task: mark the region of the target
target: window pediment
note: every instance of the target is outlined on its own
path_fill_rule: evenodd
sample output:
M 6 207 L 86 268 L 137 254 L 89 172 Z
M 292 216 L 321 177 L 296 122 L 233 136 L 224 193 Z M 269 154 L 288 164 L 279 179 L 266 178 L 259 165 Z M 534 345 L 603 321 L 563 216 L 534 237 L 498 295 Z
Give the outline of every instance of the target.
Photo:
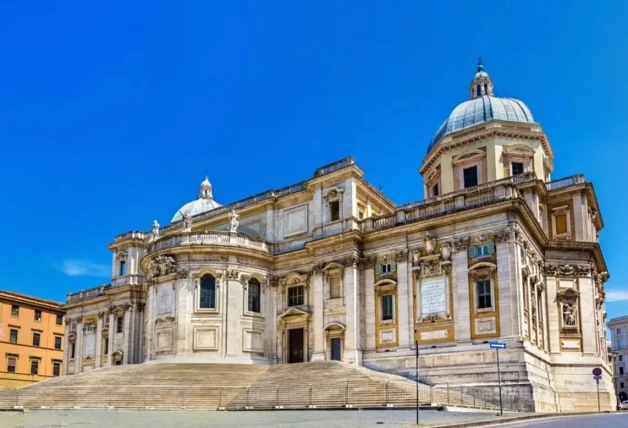
M 494 273 L 497 269 L 497 266 L 495 264 L 488 262 L 480 262 L 475 264 L 468 269 L 468 273 L 473 277 L 478 280 L 482 280 L 489 279 Z
M 471 150 L 459 155 L 454 158 L 452 163 L 455 165 L 460 165 L 468 163 L 476 162 L 482 159 L 486 156 L 486 152 L 477 149 L 475 150 Z

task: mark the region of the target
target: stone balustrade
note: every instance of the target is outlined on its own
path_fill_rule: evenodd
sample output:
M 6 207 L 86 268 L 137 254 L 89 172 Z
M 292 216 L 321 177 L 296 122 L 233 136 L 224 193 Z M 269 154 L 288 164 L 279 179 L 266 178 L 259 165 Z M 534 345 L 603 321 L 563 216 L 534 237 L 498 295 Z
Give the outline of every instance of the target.
M 183 233 L 173 236 L 167 236 L 151 244 L 149 248 L 149 253 L 155 252 L 160 250 L 178 247 L 193 246 L 228 246 L 248 248 L 265 252 L 271 252 L 268 244 L 262 240 L 235 233 L 225 232 L 206 232 L 204 233 Z
M 78 292 L 72 293 L 67 294 L 67 302 L 70 303 L 79 301 L 91 298 L 100 296 L 105 294 L 105 290 L 111 288 L 111 284 L 100 285 L 100 286 L 85 290 L 82 290 Z

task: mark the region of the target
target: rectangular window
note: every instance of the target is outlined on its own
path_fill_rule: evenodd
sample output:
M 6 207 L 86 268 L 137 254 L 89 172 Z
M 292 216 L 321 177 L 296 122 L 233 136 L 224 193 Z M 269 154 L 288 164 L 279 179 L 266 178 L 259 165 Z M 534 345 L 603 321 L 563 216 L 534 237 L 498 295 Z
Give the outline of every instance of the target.
M 122 276 L 126 275 L 126 262 L 124 261 L 120 261 L 119 264 L 119 276 Z
M 377 264 L 376 266 L 377 272 L 375 273 L 382 275 L 388 274 L 392 273 L 395 269 L 396 268 L 395 264 L 391 263 L 387 263 L 389 264 Z
M 470 245 L 468 249 L 468 254 L 469 258 L 485 257 L 492 255 L 495 251 L 494 241 L 490 241 L 485 244 L 479 245 Z
M 616 333 L 619 334 L 621 334 L 621 330 L 619 327 L 617 330 L 616 328 Z
M 41 321 L 42 315 L 42 314 L 41 310 L 35 310 L 34 313 L 34 320 L 37 321 Z
M 334 275 L 329 278 L 330 285 L 330 299 L 333 299 L 341 297 L 341 279 L 339 275 Z
M 624 373 L 624 367 L 619 367 L 619 374 L 623 375 Z
M 11 316 L 14 317 L 19 317 L 19 306 L 17 305 L 12 305 L 11 310 Z
M 619 360 L 620 362 L 623 361 L 623 355 L 619 355 Z
M 477 281 L 476 285 L 478 300 L 478 309 L 486 309 L 492 307 L 491 298 L 491 285 L 490 280 L 485 280 L 481 281 Z
M 304 286 L 297 286 L 288 288 L 288 306 L 292 307 L 293 306 L 304 305 Z
M 439 187 L 438 183 L 432 186 L 432 195 L 430 196 L 438 196 L 439 194 Z
M 75 355 L 76 345 L 73 341 L 70 346 L 70 358 L 73 359 L 75 358 Z
M 567 214 L 559 214 L 554 217 L 555 219 L 555 224 L 556 234 L 559 235 L 563 235 L 568 233 L 567 222 Z
M 330 221 L 335 221 L 340 220 L 340 203 L 337 199 L 336 201 L 332 201 L 329 203 L 330 211 Z
M 468 168 L 464 168 L 463 171 L 464 188 L 472 187 L 478 185 L 478 170 L 477 166 L 473 166 Z
M 623 389 L 624 387 L 624 383 L 622 383 L 624 382 L 620 383 L 620 388 Z
M 123 316 L 118 316 L 116 320 L 116 333 L 123 333 L 123 324 L 124 320 Z
M 476 257 L 486 256 L 490 254 L 489 253 L 488 245 L 482 245 L 480 246 L 476 246 Z
M 60 376 L 61 368 L 61 362 L 57 361 L 55 361 L 54 360 L 52 369 L 53 375 L 54 376 Z
M 18 342 L 18 330 L 16 329 L 11 329 L 10 332 L 10 343 L 17 344 Z
M 206 274 L 201 278 L 200 283 L 200 292 L 199 307 L 202 309 L 216 309 L 216 286 L 215 277 L 209 274 Z
M 62 347 L 62 338 L 59 336 L 55 336 L 55 341 L 54 345 L 55 349 L 60 350 Z
M 12 356 L 9 356 L 7 360 L 7 372 L 11 373 L 15 373 L 16 371 L 16 366 L 17 358 Z
M 31 369 L 30 371 L 31 375 L 38 375 L 39 365 L 39 360 L 34 359 L 32 360 L 31 361 Z
M 56 325 L 62 325 L 63 323 L 63 315 L 61 314 L 57 314 L 56 317 Z
M 382 320 L 394 320 L 394 304 L 392 295 L 386 295 L 381 297 L 382 313 Z
M 103 355 L 108 355 L 109 339 L 108 337 L 103 337 Z
M 39 347 L 40 345 L 40 333 L 33 333 L 33 346 Z
M 261 286 L 257 280 L 250 280 L 248 286 L 248 311 L 250 312 L 261 313 Z
M 514 162 L 511 164 L 512 174 L 514 176 L 519 175 L 524 173 L 524 164 L 519 162 Z

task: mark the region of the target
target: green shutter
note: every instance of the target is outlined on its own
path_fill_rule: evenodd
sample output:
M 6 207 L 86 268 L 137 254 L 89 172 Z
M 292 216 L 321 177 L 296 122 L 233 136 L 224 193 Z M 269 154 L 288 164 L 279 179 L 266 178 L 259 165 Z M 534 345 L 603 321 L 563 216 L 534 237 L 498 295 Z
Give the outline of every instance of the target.
M 377 263 L 375 267 L 375 271 L 377 275 L 381 275 L 381 264 Z
M 468 257 L 470 258 L 474 258 L 476 256 L 475 247 L 474 245 L 469 245 L 468 250 Z
M 391 273 L 396 271 L 396 263 L 397 262 L 393 261 L 391 263 Z
M 494 254 L 495 252 L 495 246 L 494 241 L 490 241 L 489 243 L 488 241 L 488 254 Z

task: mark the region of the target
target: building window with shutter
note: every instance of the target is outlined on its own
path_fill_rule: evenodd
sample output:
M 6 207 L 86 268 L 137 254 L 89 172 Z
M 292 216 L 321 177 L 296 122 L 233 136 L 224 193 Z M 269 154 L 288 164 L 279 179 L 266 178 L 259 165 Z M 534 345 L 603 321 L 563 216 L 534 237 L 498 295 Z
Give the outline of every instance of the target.
M 18 357 L 12 356 L 8 356 L 7 361 L 7 372 L 10 373 L 14 373 L 16 372 L 17 358 Z
M 39 367 L 39 359 L 31 359 L 30 364 L 30 374 L 33 375 L 38 375 Z
M 14 317 L 19 317 L 19 306 L 17 305 L 12 305 L 11 308 L 11 316 Z
M 381 302 L 382 314 L 381 318 L 383 321 L 394 320 L 394 295 L 383 295 L 381 298 Z
M 13 344 L 17 344 L 18 342 L 18 330 L 16 329 L 10 329 L 10 338 L 9 342 Z
M 202 277 L 200 281 L 199 302 L 199 309 L 216 309 L 216 284 L 215 277 L 209 274 L 207 274 Z
M 63 315 L 61 314 L 57 314 L 56 317 L 56 325 L 62 325 L 63 323 Z
M 37 321 L 41 321 L 42 317 L 42 313 L 41 310 L 35 310 L 34 313 L 34 320 Z
M 33 333 L 33 342 L 32 340 L 33 346 L 38 347 L 40 346 L 40 333 Z
M 53 363 L 52 372 L 54 377 L 60 376 L 61 370 L 61 362 L 59 361 L 53 361 Z
M 495 252 L 494 241 L 490 241 L 486 243 L 479 245 L 470 245 L 468 248 L 468 252 L 469 258 L 477 258 L 488 257 L 492 256 Z
M 248 311 L 250 312 L 261 313 L 261 285 L 256 278 L 251 278 L 248 283 L 247 291 L 248 295 Z
M 59 336 L 55 336 L 55 341 L 54 345 L 55 349 L 60 350 L 61 350 L 62 346 L 62 338 Z
M 396 269 L 396 264 L 395 262 L 391 262 L 389 263 L 386 262 L 382 263 L 377 263 L 376 266 L 376 274 L 379 275 L 386 275 L 394 273 Z

